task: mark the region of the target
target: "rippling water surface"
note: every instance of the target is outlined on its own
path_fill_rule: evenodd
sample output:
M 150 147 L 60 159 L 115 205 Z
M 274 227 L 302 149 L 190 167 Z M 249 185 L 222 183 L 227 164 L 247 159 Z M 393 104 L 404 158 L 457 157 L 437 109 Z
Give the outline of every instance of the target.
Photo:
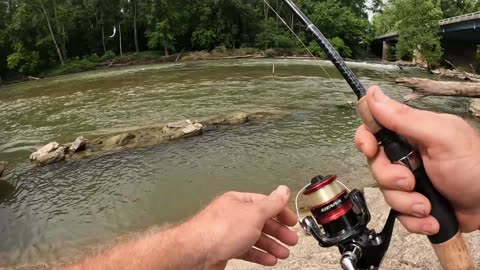
M 354 149 L 352 140 L 359 121 L 347 101 L 354 101 L 355 97 L 329 63 L 321 62 L 334 79 L 329 79 L 314 62 L 297 60 L 241 60 L 134 67 L 126 69 L 93 72 L 60 77 L 0 88 L 0 160 L 10 161 L 11 167 L 0 183 L 0 266 L 36 263 L 77 255 L 91 247 L 126 233 L 145 229 L 156 224 L 182 221 L 217 195 L 228 190 L 267 192 L 280 184 L 286 184 L 297 191 L 315 174 L 339 174 L 352 187 L 362 187 L 370 182 L 364 158 Z M 101 130 L 214 115 L 249 109 L 283 112 L 284 117 L 211 132 L 204 136 L 150 148 L 116 153 L 92 159 L 32 169 L 27 156 L 37 146 L 53 140 L 63 142 L 74 139 L 77 135 Z M 352 67 L 366 85 L 380 84 L 390 96 L 399 99 L 410 91 L 394 84 L 394 79 L 400 76 L 427 76 L 416 69 L 400 72 L 396 66 L 351 63 Z M 466 107 L 465 99 L 431 98 L 414 104 L 419 107 L 462 114 Z M 276 78 L 271 76 L 273 63 L 276 68 Z

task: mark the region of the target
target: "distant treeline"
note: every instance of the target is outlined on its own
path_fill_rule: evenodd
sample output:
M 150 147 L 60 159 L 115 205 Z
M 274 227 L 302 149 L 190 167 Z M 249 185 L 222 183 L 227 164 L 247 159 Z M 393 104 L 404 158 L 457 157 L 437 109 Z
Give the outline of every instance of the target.
M 52 68 L 64 65 L 79 59 L 96 59 L 101 60 L 147 50 L 158 50 L 167 55 L 183 51 L 212 50 L 216 48 L 228 49 L 254 47 L 263 50 L 270 48 L 292 50 L 299 49 L 299 44 L 293 36 L 262 0 L 0 0 L 0 78 L 5 78 L 13 74 L 35 75 Z M 358 57 L 365 52 L 374 36 L 375 29 L 368 19 L 368 12 L 378 12 L 386 1 L 377 0 L 368 8 L 366 0 L 297 0 L 296 2 L 311 18 L 345 57 Z M 311 39 L 300 31 L 301 26 L 281 0 L 268 0 L 269 3 L 316 53 L 320 54 L 319 48 L 314 46 Z M 442 0 L 449 8 L 458 1 Z

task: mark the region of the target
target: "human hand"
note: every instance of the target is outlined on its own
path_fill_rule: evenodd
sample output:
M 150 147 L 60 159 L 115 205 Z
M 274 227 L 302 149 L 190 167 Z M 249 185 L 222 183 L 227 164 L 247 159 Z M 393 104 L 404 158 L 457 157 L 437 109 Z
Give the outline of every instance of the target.
M 369 109 L 375 118 L 380 124 L 406 138 L 418 149 L 423 159 L 425 168 L 435 188 L 451 202 L 463 232 L 470 232 L 480 229 L 480 138 L 477 132 L 462 119 L 453 115 L 441 114 L 413 109 L 388 98 L 383 93 L 378 87 L 374 86 L 369 89 L 366 97 Z M 410 232 L 431 235 L 438 233 L 439 229 L 439 222 L 430 215 L 431 205 L 426 197 L 413 191 L 415 186 L 415 180 L 413 174 L 405 167 L 401 165 L 391 164 L 384 152 L 379 147 L 376 138 L 368 131 L 366 126 L 362 125 L 357 131 L 355 142 L 356 147 L 367 156 L 372 173 L 380 187 L 388 204 L 394 209 L 401 213 L 399 220 Z
M 290 230 L 287 226 L 294 226 L 297 222 L 297 217 L 287 206 L 290 195 L 289 188 L 281 186 L 269 196 L 257 194 L 229 192 L 217 199 L 188 223 L 192 228 L 196 228 L 202 239 L 203 247 L 206 251 L 206 269 L 224 269 L 229 259 L 241 259 L 266 266 L 275 266 L 279 259 L 287 259 L 290 254 L 289 250 L 278 242 L 291 246 L 297 245 L 298 237 L 296 233 Z

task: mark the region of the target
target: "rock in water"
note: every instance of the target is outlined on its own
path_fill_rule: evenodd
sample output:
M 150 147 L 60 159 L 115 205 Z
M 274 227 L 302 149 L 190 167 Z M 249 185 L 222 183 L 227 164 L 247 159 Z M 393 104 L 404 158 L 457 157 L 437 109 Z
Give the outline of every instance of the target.
M 194 124 L 190 124 L 183 128 L 182 131 L 185 135 L 192 135 L 190 136 L 196 135 L 202 132 L 203 126 L 202 124 L 196 123 Z
M 225 116 L 221 116 L 205 120 L 203 123 L 206 125 L 236 125 L 246 123 L 249 121 L 249 114 L 245 112 L 234 112 L 236 113 L 231 113 Z
M 107 139 L 105 142 L 104 149 L 113 149 L 124 146 L 128 144 L 134 139 L 136 138 L 136 136 L 132 134 L 128 133 L 123 133 L 125 134 L 120 134 Z
M 78 152 L 84 150 L 86 145 L 87 141 L 82 135 L 75 140 L 69 148 L 70 153 L 73 154 Z
M 8 164 L 8 162 L 0 161 L 0 177 L 1 177 L 6 168 Z
M 480 99 L 471 99 L 469 107 L 469 113 L 474 116 L 478 118 L 480 118 Z
M 224 124 L 240 124 L 248 122 L 248 114 L 244 112 L 236 112 L 238 113 L 233 113 L 228 115 L 225 120 Z
M 164 135 L 168 136 L 171 139 L 189 137 L 195 136 L 201 134 L 203 130 L 203 125 L 199 123 L 194 123 L 190 120 L 185 120 L 183 121 L 175 122 L 173 123 L 169 123 L 164 127 L 162 131 Z
M 182 120 L 184 121 L 180 121 L 172 123 L 168 123 L 166 126 L 167 128 L 174 129 L 186 128 L 187 127 L 190 125 L 192 125 L 192 122 L 189 120 Z
M 36 165 L 45 165 L 57 162 L 65 159 L 65 150 L 67 149 L 56 142 L 51 142 L 30 155 L 30 160 Z

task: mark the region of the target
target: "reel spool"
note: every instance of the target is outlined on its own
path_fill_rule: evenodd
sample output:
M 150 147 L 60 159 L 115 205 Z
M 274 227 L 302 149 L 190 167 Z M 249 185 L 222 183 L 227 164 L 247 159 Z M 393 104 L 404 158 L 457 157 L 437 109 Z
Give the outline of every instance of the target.
M 373 230 L 368 229 L 367 226 L 370 221 L 370 214 L 363 193 L 357 190 L 350 191 L 344 184 L 337 180 L 337 176 L 330 175 L 325 177 L 321 176 L 314 177 L 309 184 L 302 189 L 298 194 L 296 198 L 296 205 L 298 217 L 303 229 L 317 240 L 320 246 L 326 248 L 336 246 L 338 247 L 342 256 L 341 263 L 342 267 L 347 270 L 366 269 L 378 269 L 389 246 L 397 213 L 392 210 L 389 216 L 382 232 L 378 234 Z M 312 215 L 304 218 L 300 217 L 298 202 L 300 196 L 303 196 Z

